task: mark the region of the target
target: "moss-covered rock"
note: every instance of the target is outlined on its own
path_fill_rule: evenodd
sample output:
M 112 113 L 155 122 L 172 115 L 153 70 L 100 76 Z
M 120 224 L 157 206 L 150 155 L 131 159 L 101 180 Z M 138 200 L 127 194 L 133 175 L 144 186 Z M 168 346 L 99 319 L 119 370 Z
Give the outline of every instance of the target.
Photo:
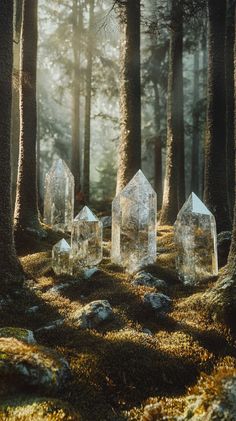
M 5 328 L 0 328 L 0 338 L 11 338 L 11 337 L 27 343 L 30 344 L 35 344 L 36 342 L 34 335 L 32 331 L 27 329 L 16 327 L 3 327 Z
M 23 386 L 33 386 L 41 389 L 46 392 L 54 392 L 61 388 L 67 379 L 70 373 L 68 364 L 62 357 L 55 352 L 45 347 L 35 345 L 27 344 L 14 338 L 0 338 L 0 394 L 4 395 L 15 390 L 19 389 Z
M 20 399 L 16 399 L 12 401 L 7 401 L 0 406 L 0 419 L 3 421 L 82 421 L 82 419 L 78 413 L 74 410 L 66 403 L 60 400 L 55 399 L 39 398 L 32 398 L 30 399 L 22 398 Z
M 111 306 L 107 300 L 98 300 L 90 303 L 83 307 L 83 308 L 76 311 L 73 316 L 73 319 L 77 326 L 83 328 L 96 328 L 100 324 L 105 321 L 111 319 L 113 314 Z

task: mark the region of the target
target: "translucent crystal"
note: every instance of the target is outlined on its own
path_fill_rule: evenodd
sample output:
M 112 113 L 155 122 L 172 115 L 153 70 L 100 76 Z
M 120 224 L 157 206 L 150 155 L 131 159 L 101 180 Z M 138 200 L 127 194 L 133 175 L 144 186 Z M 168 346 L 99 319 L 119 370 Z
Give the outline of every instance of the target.
M 73 222 L 72 228 L 71 239 L 71 245 L 72 249 L 73 261 L 74 272 L 80 271 L 82 269 L 96 266 L 102 259 L 102 223 L 92 212 L 86 205 L 76 217 Z
M 71 248 L 65 239 L 63 239 L 54 245 L 54 246 L 52 250 L 52 267 L 54 271 L 57 275 L 64 274 L 70 274 L 72 270 L 71 249 Z
M 72 226 L 74 207 L 74 177 L 64 161 L 59 158 L 53 165 L 46 177 L 44 201 L 44 222 L 52 226 L 55 230 L 64 231 L 70 231 Z
M 175 241 L 177 248 L 176 266 L 180 279 L 186 284 L 197 284 L 203 280 L 218 274 L 218 265 L 216 237 L 216 226 L 215 219 L 213 215 L 199 198 L 193 193 L 192 193 L 179 212 L 174 226 L 175 236 Z
M 112 205 L 112 244 L 111 257 L 113 262 L 123 266 L 131 273 L 138 270 L 146 265 L 154 263 L 156 259 L 156 213 L 157 209 L 156 200 L 156 194 L 152 187 L 140 169 L 128 184 L 114 199 Z

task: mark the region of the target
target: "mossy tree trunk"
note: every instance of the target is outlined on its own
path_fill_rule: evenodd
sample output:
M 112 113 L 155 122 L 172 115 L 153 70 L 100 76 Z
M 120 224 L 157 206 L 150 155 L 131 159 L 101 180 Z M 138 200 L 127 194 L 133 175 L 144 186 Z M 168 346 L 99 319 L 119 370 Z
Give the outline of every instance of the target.
M 15 229 L 17 234 L 25 230 L 41 236 L 44 232 L 40 224 L 39 217 L 37 191 L 37 176 L 36 153 L 37 121 L 36 87 L 37 59 L 37 39 L 38 35 L 37 26 L 37 8 L 38 4 L 37 0 L 24 0 L 21 39 L 20 70 L 20 143 L 16 199 L 15 212 Z
M 24 277 L 23 270 L 17 258 L 14 244 L 13 229 L 11 195 L 11 118 L 12 96 L 12 82 L 13 60 L 13 0 L 0 0 L 0 56 L 0 142 L 1 146 L 0 163 L 0 171 L 1 175 L 0 182 L 0 269 L 0 285 L 3 286 L 9 285 L 10 287 L 16 284 L 20 285 Z
M 209 43 L 208 58 L 208 74 L 207 117 L 205 152 L 205 175 L 204 198 L 205 202 L 208 207 L 216 217 L 217 228 L 218 232 L 230 229 L 230 224 L 228 198 L 226 184 L 226 95 L 225 72 L 225 42 L 226 0 L 208 0 L 208 15 L 209 19 L 208 26 L 208 39 Z
M 184 158 L 184 132 L 183 109 L 183 6 L 181 0 L 171 2 L 171 31 L 169 53 L 168 93 L 167 106 L 167 148 L 166 167 L 164 185 L 163 200 L 160 218 L 160 224 L 174 224 L 178 211 L 185 201 L 185 181 Z
M 120 136 L 118 162 L 117 185 L 117 194 L 123 189 L 134 175 L 141 167 L 141 99 L 140 76 L 140 0 L 120 2 L 118 11 L 120 22 Z
M 90 0 L 89 13 L 89 26 L 88 33 L 87 56 L 86 84 L 85 110 L 85 117 L 84 140 L 84 157 L 83 180 L 83 190 L 85 201 L 88 203 L 90 199 L 90 155 L 91 133 L 91 109 L 92 87 L 92 72 L 93 62 L 94 40 L 94 10 L 95 4 L 94 0 Z

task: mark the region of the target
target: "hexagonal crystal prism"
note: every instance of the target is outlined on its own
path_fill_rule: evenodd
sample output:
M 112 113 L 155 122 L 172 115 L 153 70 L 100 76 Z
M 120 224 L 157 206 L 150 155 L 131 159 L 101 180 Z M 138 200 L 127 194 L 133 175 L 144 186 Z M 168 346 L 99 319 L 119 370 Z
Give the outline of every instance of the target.
M 73 259 L 73 267 L 75 273 L 83 269 L 95 266 L 102 260 L 102 223 L 92 212 L 86 205 L 76 217 L 73 222 L 72 228 L 71 239 L 71 244 Z
M 72 224 L 74 212 L 74 177 L 64 161 L 59 158 L 53 165 L 46 177 L 45 185 L 44 206 L 44 222 L 52 226 L 54 230 L 65 231 L 70 231 Z
M 130 273 L 134 272 L 147 265 L 155 262 L 156 258 L 156 215 L 157 209 L 156 198 L 156 194 L 152 187 L 140 169 L 128 184 L 114 199 L 112 205 L 112 243 L 111 258 L 114 263 L 124 266 Z
M 179 277 L 185 284 L 196 284 L 210 277 L 218 275 L 218 268 L 217 247 L 216 240 L 217 236 L 216 231 L 216 223 L 213 215 L 199 198 L 193 193 L 192 193 L 179 212 L 174 227 L 175 232 L 174 236 L 177 249 L 176 265 Z
M 56 243 L 52 249 L 52 267 L 54 271 L 57 275 L 66 274 L 71 274 L 72 268 L 71 252 L 71 248 L 65 239 L 63 239 Z

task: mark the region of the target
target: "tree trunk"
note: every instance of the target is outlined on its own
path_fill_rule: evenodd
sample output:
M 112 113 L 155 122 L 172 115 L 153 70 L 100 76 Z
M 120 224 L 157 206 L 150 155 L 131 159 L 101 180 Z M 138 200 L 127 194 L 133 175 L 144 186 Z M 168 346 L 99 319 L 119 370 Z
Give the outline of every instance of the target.
M 155 170 L 154 179 L 154 184 L 155 190 L 157 193 L 157 207 L 158 211 L 161 207 L 162 201 L 162 145 L 160 121 L 160 102 L 159 91 L 158 86 L 156 82 L 153 82 L 154 96 L 154 112 L 155 134 L 155 153 L 154 172 Z
M 37 47 L 37 0 L 24 0 L 23 11 L 23 19 L 21 36 L 20 77 L 20 146 L 18 172 L 16 201 L 15 212 L 15 218 L 16 234 L 24 230 L 39 235 L 43 235 L 43 231 L 40 225 L 37 198 L 36 138 L 37 134 L 37 115 L 36 92 Z
M 90 152 L 91 130 L 91 104 L 92 82 L 92 69 L 94 42 L 93 28 L 94 24 L 94 0 L 90 0 L 89 25 L 87 53 L 87 60 L 86 83 L 86 87 L 85 110 L 85 121 L 84 144 L 84 167 L 83 186 L 84 200 L 88 203 L 90 199 Z
M 160 224 L 174 224 L 178 211 L 185 201 L 185 181 L 184 158 L 184 133 L 183 110 L 183 10 L 181 1 L 177 0 L 174 5 L 172 1 L 171 22 L 171 32 L 169 56 L 168 96 L 167 103 L 167 148 L 166 167 L 162 208 L 160 219 Z
M 141 167 L 141 100 L 140 77 L 140 0 L 135 0 L 131 2 L 127 1 L 119 5 L 120 31 L 120 136 L 118 162 L 117 185 L 116 193 L 119 193 L 127 184 L 134 175 Z
M 221 322 L 223 321 L 227 323 L 236 334 L 235 322 L 236 312 L 236 194 L 235 192 L 234 209 L 233 234 L 230 251 L 226 268 L 213 288 L 211 287 L 204 295 L 202 301 L 204 308 L 208 307 L 211 313 Z M 236 26 L 235 29 L 234 59 L 234 122 L 236 122 Z M 236 151 L 236 130 L 234 130 L 235 153 Z M 236 153 L 234 154 L 235 160 L 235 175 L 236 173 Z M 235 3 L 234 12 L 236 18 L 236 5 Z M 235 185 L 236 183 L 236 177 L 235 179 Z
M 208 0 L 209 32 L 208 72 L 207 121 L 206 135 L 205 156 L 205 181 L 204 196 L 205 202 L 216 218 L 217 228 L 218 232 L 230 229 L 230 225 L 228 201 L 226 182 L 226 102 L 225 69 L 225 29 L 226 7 L 226 0 Z
M 201 77 L 202 85 L 202 98 L 206 98 L 207 96 L 207 33 L 206 35 L 207 29 L 207 21 L 206 19 L 206 24 L 204 25 L 202 37 L 202 79 Z M 203 135 L 201 139 L 201 144 L 199 161 L 200 167 L 200 175 L 199 196 L 203 201 L 204 188 L 205 156 L 205 141 L 206 135 L 205 137 L 206 129 L 206 121 L 204 121 Z
M 72 10 L 73 18 L 72 27 L 73 33 L 73 51 L 74 67 L 73 71 L 72 92 L 72 145 L 71 168 L 72 172 L 74 176 L 75 184 L 75 206 L 77 209 L 78 203 L 77 199 L 80 191 L 80 183 L 81 185 L 80 174 L 81 171 L 80 166 L 80 111 L 80 51 L 81 45 L 80 38 L 81 34 L 82 16 L 82 8 L 81 4 L 78 11 L 78 0 L 73 0 L 73 12 Z
M 234 70 L 233 66 L 234 48 L 234 27 L 235 23 L 234 18 L 234 4 L 235 0 L 228 0 L 227 5 L 226 33 L 226 100 L 226 123 L 227 145 L 227 167 L 227 174 L 229 197 L 229 203 L 230 215 L 231 219 L 233 218 L 234 196 L 234 178 L 235 180 L 234 173 Z
M 197 48 L 194 55 L 194 76 L 193 99 L 193 111 L 192 115 L 193 123 L 193 132 L 192 155 L 192 165 L 191 184 L 191 188 L 192 192 L 193 192 L 199 196 L 199 181 L 200 173 L 199 175 L 200 168 L 199 161 L 200 153 L 199 148 L 200 150 L 200 138 L 199 133 L 200 135 L 199 102 L 199 49 Z
M 11 139 L 11 117 L 12 95 L 12 82 L 13 60 L 13 0 L 0 0 L 0 40 L 1 38 L 0 47 L 0 142 L 1 146 L 0 163 L 0 171 L 1 175 L 0 184 L 0 275 L 1 288 L 9 284 L 10 287 L 15 284 L 20 284 L 24 277 L 22 268 L 17 258 L 14 244 L 13 231 L 11 197 L 11 149 L 10 145 Z

